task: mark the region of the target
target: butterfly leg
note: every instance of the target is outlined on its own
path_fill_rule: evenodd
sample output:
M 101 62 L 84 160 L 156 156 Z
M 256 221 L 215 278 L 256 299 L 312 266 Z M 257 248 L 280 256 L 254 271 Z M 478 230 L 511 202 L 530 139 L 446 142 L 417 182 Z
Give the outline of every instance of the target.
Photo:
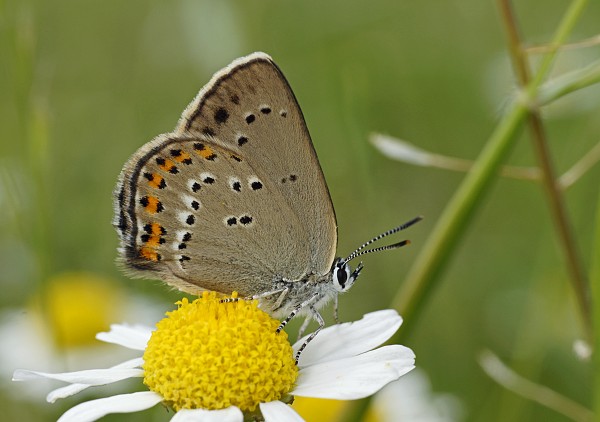
M 299 330 L 298 336 L 297 339 L 299 340 L 301 339 L 309 324 L 313 319 L 313 315 L 311 314 L 306 317 L 305 320 Z
M 281 292 L 280 296 L 279 297 L 275 303 L 273 307 L 275 310 L 280 308 L 283 302 L 289 291 L 289 288 L 284 288 L 276 291 L 277 292 Z
M 315 309 L 313 305 L 310 305 L 311 317 L 315 319 L 318 322 L 319 326 L 315 331 L 311 333 L 298 350 L 295 356 L 295 361 L 297 365 L 301 354 L 306 347 L 316 336 L 323 328 L 325 324 L 324 320 L 317 310 Z
M 219 301 L 221 303 L 230 303 L 237 302 L 240 300 L 247 300 L 246 298 L 242 298 L 236 297 L 238 298 L 227 297 L 229 298 L 224 298 Z
M 312 296 L 307 300 L 301 303 L 294 308 L 290 313 L 287 318 L 282 321 L 276 331 L 276 333 L 281 332 L 286 325 L 292 319 L 304 308 L 310 305 L 312 310 L 312 304 L 319 296 L 318 292 Z
M 278 294 L 280 294 L 280 296 L 278 299 L 277 303 L 278 303 L 282 302 L 289 289 L 286 287 L 275 290 L 272 290 L 267 292 L 252 296 L 251 299 L 254 300 L 258 300 Z
M 333 301 L 333 314 L 336 324 L 338 324 L 340 323 L 338 311 L 338 297 L 339 296 L 335 295 Z
M 286 288 L 282 288 L 280 289 L 263 293 L 256 295 L 252 295 L 254 296 L 239 298 L 241 297 L 233 298 L 232 297 L 221 299 L 219 303 L 227 303 L 236 302 L 240 300 L 257 300 L 277 294 L 281 294 L 280 299 L 279 297 L 278 302 L 283 300 L 288 289 Z

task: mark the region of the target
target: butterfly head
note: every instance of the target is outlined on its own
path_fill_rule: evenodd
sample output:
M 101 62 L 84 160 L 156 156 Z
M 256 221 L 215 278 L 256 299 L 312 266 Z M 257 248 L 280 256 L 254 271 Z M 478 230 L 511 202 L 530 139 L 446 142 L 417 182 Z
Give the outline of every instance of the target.
M 363 267 L 362 261 L 353 272 L 347 261 L 341 258 L 337 258 L 333 264 L 331 273 L 332 275 L 332 281 L 334 289 L 338 292 L 341 293 L 348 291 L 352 286 L 358 277 Z
M 364 243 L 346 258 L 337 258 L 332 265 L 331 274 L 333 287 L 338 292 L 345 292 L 350 289 L 358 277 L 363 267 L 362 261 L 356 268 L 353 272 L 348 262 L 360 256 L 369 253 L 398 248 L 411 243 L 407 240 L 392 244 L 371 249 L 363 249 L 367 246 L 374 242 L 397 232 L 405 229 L 420 221 L 423 218 L 419 216 L 399 226 L 385 232 Z

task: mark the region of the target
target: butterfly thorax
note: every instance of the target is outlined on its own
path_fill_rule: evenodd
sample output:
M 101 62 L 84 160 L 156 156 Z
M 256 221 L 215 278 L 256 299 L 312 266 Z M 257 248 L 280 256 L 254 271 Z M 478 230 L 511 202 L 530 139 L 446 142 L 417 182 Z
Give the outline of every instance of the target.
M 293 281 L 282 279 L 274 282 L 271 291 L 259 296 L 261 308 L 275 317 L 286 316 L 291 313 L 300 314 L 314 313 L 323 307 L 332 300 L 336 299 L 338 294 L 348 291 L 352 287 L 362 268 L 360 264 L 353 272 L 348 263 L 338 257 L 334 262 L 330 271 L 325 274 L 319 274 L 311 273 L 298 280 Z
M 324 275 L 311 274 L 300 280 L 292 281 L 283 279 L 275 282 L 271 291 L 261 295 L 259 300 L 261 309 L 275 317 L 280 317 L 289 315 L 293 310 L 298 310 L 298 314 L 303 314 L 305 309 L 308 310 L 310 305 L 316 309 L 320 309 L 333 299 L 338 293 L 334 288 L 331 282 L 331 272 Z

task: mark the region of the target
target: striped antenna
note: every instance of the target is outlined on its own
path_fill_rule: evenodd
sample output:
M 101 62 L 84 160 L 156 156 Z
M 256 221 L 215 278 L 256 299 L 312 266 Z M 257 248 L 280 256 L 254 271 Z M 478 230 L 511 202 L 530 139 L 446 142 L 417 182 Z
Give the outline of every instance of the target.
M 406 240 L 390 245 L 362 251 L 365 247 L 383 238 L 395 233 L 403 230 L 415 224 L 423 219 L 423 216 L 418 216 L 407 222 L 397 227 L 391 229 L 379 235 L 364 243 L 347 257 L 343 261 L 344 264 L 359 256 L 369 253 L 398 248 L 410 243 L 410 241 Z

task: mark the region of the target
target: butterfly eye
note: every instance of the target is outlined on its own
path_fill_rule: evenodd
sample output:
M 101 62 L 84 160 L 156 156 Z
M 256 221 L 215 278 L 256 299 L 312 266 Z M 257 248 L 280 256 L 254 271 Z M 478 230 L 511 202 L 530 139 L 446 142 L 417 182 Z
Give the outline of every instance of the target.
M 349 265 L 344 263 L 340 263 L 335 266 L 333 270 L 332 279 L 334 287 L 337 291 L 342 292 L 346 291 L 351 287 L 353 280 L 350 280 L 351 276 Z

